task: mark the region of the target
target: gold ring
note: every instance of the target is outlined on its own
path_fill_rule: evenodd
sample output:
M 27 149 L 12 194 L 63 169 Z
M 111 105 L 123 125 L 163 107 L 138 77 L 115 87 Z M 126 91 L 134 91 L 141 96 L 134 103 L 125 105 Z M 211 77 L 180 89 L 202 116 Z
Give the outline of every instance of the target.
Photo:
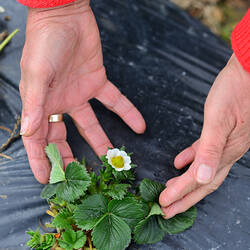
M 49 123 L 55 123 L 63 121 L 63 114 L 52 114 L 54 115 L 50 115 L 49 118 Z

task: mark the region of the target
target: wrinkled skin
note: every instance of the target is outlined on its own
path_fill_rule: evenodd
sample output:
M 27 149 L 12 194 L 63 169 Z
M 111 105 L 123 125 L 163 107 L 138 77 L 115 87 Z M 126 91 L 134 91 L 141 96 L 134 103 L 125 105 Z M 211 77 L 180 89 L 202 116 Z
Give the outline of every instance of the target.
M 136 109 L 118 90 L 114 85 L 107 80 L 103 63 L 99 33 L 94 16 L 87 0 L 80 0 L 72 4 L 57 8 L 42 10 L 29 9 L 27 28 L 27 36 L 21 63 L 22 74 L 20 88 L 23 105 L 22 126 L 23 141 L 27 151 L 31 167 L 37 179 L 42 183 L 47 183 L 50 171 L 49 163 L 44 152 L 44 147 L 51 142 L 57 143 L 65 164 L 73 160 L 73 155 L 66 141 L 66 130 L 63 122 L 48 124 L 48 116 L 57 113 L 68 113 L 73 119 L 80 133 L 88 142 L 98 155 L 106 153 L 107 147 L 112 145 L 100 126 L 87 100 L 95 98 L 102 102 L 106 107 L 116 113 L 137 133 L 143 133 L 145 129 L 145 123 L 141 115 Z M 186 149 L 177 156 L 174 163 L 176 168 L 180 169 L 191 163 L 189 169 L 182 175 L 168 181 L 165 189 L 160 196 L 159 201 L 167 219 L 179 213 L 183 212 L 219 187 L 226 177 L 233 164 L 249 149 L 250 141 L 250 74 L 243 69 L 236 57 L 233 54 L 228 63 L 215 80 L 206 101 L 204 112 L 204 124 L 200 138 L 190 147 Z
M 145 123 L 140 113 L 134 106 L 112 83 L 107 80 L 105 69 L 103 65 L 102 50 L 98 28 L 93 14 L 89 6 L 89 2 L 84 0 L 62 7 L 50 9 L 29 9 L 26 34 L 26 41 L 21 62 L 21 75 L 20 90 L 23 106 L 21 135 L 23 135 L 23 140 L 33 172 L 38 181 L 42 183 L 47 183 L 50 172 L 50 166 L 43 149 L 49 143 L 56 143 L 62 155 L 65 165 L 74 160 L 71 150 L 66 140 L 66 130 L 64 122 L 48 124 L 48 116 L 52 114 L 65 113 L 69 114 L 73 119 L 81 135 L 92 147 L 98 156 L 106 153 L 108 147 L 113 147 L 102 129 L 88 101 L 93 98 L 97 99 L 109 109 L 116 113 L 137 133 L 143 133 L 145 129 Z

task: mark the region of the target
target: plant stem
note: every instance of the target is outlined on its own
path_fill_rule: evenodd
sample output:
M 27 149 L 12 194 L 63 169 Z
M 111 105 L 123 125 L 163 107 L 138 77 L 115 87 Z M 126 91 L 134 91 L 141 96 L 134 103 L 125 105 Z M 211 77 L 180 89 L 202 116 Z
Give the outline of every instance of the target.
M 19 31 L 19 29 L 17 29 L 11 33 L 0 45 L 0 53 L 4 48 L 11 40 Z
M 0 157 L 2 157 L 6 159 L 13 160 L 13 158 L 12 157 L 2 153 L 0 153 Z
M 20 137 L 20 135 L 21 134 L 17 133 L 19 126 L 21 122 L 21 120 L 19 116 L 16 122 L 13 130 L 10 135 L 10 136 L 6 142 L 0 146 L 0 153 L 4 151 L 11 143 L 14 140 Z
M 91 239 L 89 237 L 87 238 L 88 240 L 89 246 L 89 250 L 93 250 L 92 245 Z
M 8 132 L 9 132 L 10 135 L 12 132 L 9 128 L 2 126 L 0 126 L 0 130 L 4 130 Z

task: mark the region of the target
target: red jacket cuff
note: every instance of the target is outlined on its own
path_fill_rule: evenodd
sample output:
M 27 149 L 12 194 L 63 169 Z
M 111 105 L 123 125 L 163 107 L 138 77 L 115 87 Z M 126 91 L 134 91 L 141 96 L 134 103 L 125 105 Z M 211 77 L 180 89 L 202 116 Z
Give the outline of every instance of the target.
M 247 13 L 244 17 L 237 25 L 233 31 L 232 34 L 231 40 L 232 48 L 237 58 L 245 70 L 250 73 L 250 8 Z
M 67 4 L 76 1 L 74 0 L 17 0 L 17 1 L 26 6 L 33 8 L 48 8 L 55 7 Z

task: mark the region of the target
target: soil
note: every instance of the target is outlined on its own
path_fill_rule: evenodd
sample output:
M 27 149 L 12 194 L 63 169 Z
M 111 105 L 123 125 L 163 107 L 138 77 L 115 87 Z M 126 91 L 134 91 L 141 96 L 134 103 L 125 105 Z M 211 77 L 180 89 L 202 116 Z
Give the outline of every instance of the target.
M 211 31 L 218 35 L 230 45 L 230 39 L 232 31 L 236 24 L 240 21 L 247 11 L 250 5 L 248 0 L 202 0 L 196 1 L 198 0 L 170 0 L 183 9 L 187 11 L 194 17 L 199 19 L 200 21 L 211 29 Z

